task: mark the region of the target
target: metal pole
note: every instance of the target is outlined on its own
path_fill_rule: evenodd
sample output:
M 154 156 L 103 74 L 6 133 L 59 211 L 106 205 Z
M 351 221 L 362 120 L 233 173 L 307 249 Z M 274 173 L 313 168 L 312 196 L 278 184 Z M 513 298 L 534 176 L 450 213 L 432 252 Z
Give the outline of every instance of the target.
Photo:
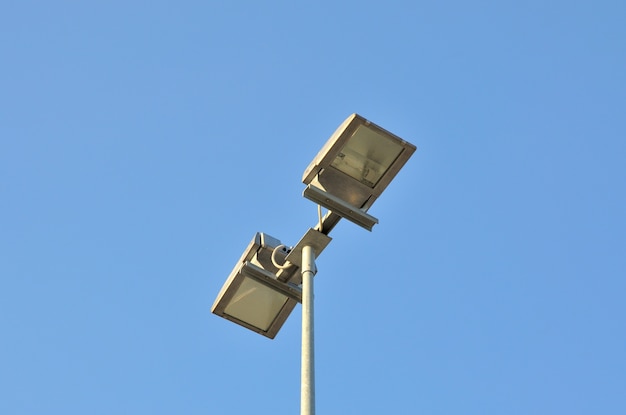
M 301 367 L 301 415 L 315 415 L 314 358 L 314 314 L 313 299 L 314 295 L 313 278 L 316 271 L 315 262 L 315 252 L 311 246 L 304 246 L 302 250 L 302 344 Z

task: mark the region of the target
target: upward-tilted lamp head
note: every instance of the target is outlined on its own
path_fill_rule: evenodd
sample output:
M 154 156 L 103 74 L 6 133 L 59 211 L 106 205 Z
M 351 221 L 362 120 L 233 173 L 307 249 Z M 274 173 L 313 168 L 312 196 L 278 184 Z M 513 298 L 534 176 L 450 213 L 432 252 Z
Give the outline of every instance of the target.
M 277 269 L 272 265 L 270 257 L 274 250 L 281 245 L 280 241 L 264 233 L 257 233 L 245 251 L 228 278 L 218 296 L 212 308 L 213 313 L 267 337 L 274 338 L 297 303 L 301 301 L 301 291 L 297 285 L 279 280 L 276 275 Z M 286 272 L 285 279 L 290 278 L 298 268 L 294 266 L 291 272 Z M 283 259 L 287 252 L 280 252 Z
M 379 196 L 414 152 L 416 147 L 360 116 L 354 113 L 341 124 L 303 174 L 303 183 L 308 185 L 304 192 L 304 196 L 334 212 L 370 230 L 377 220 L 365 213 Z
M 318 256 L 331 241 L 330 237 L 310 228 L 296 246 L 289 250 L 281 248 L 280 241 L 264 233 L 257 233 L 247 248 L 224 284 L 213 305 L 211 312 L 269 338 L 274 338 L 298 302 L 302 302 L 302 291 L 299 286 L 302 280 L 298 265 L 301 261 L 303 248 L 310 245 Z M 272 262 L 271 258 L 275 250 L 286 264 L 279 270 Z

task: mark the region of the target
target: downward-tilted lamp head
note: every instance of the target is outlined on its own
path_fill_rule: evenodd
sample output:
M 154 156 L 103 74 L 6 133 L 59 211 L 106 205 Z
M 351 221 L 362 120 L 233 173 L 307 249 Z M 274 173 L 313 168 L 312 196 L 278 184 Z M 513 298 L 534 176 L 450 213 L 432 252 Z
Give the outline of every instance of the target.
M 365 213 L 384 190 L 415 151 L 416 147 L 364 118 L 356 114 L 352 114 L 338 128 L 305 171 L 303 177 L 303 183 L 308 185 L 304 192 L 304 196 L 335 213 L 370 230 L 379 220 Z

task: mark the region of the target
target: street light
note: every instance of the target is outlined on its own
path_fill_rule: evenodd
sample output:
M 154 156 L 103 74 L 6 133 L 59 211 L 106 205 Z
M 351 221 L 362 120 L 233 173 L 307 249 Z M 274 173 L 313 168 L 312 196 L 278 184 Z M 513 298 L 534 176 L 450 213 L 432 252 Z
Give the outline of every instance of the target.
M 290 249 L 284 248 L 280 241 L 264 233 L 257 233 L 248 246 L 223 286 L 212 307 L 213 313 L 267 337 L 274 338 L 298 302 L 302 303 L 301 273 L 296 272 L 300 267 L 291 264 L 301 264 L 303 246 L 311 246 L 319 255 L 332 239 L 311 228 L 296 246 Z M 272 257 L 280 256 L 287 265 L 273 264 Z
M 302 179 L 303 183 L 308 185 L 303 195 L 309 199 L 337 214 L 371 231 L 374 224 L 379 223 L 377 219 L 365 213 L 379 196 L 414 152 L 417 147 L 356 114 L 352 114 L 338 128 L 305 171 Z
M 212 312 L 233 322 L 270 338 L 274 338 L 297 303 L 302 301 L 302 291 L 298 285 L 281 281 L 276 276 L 278 269 L 271 263 L 271 255 L 277 253 L 284 259 L 287 250 L 277 250 L 281 245 L 280 241 L 264 233 L 257 233 L 248 246 L 228 278 L 213 305 Z M 292 276 L 297 268 L 289 267 L 288 275 Z
M 370 230 L 379 221 L 366 212 L 414 152 L 416 147 L 356 114 L 352 114 L 341 124 L 303 174 L 303 183 L 307 185 L 303 195 L 329 211 L 314 229 L 309 229 L 294 247 L 288 249 L 278 240 L 264 233 L 257 233 L 246 249 L 225 283 L 212 307 L 212 312 L 220 316 L 267 337 L 274 338 L 297 303 L 302 302 L 301 415 L 314 415 L 314 380 L 313 277 L 316 272 L 315 260 L 332 240 L 328 234 L 342 217 Z

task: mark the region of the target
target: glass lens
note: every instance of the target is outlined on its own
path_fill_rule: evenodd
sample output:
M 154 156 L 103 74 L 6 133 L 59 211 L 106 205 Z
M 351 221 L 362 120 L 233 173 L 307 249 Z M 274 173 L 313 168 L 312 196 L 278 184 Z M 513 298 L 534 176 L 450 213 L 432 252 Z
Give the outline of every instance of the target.
M 245 278 L 233 297 L 224 310 L 225 313 L 254 326 L 266 332 L 274 320 L 287 301 L 288 297 L 250 278 Z
M 403 147 L 398 143 L 374 130 L 362 125 L 358 127 L 352 137 L 348 140 L 331 165 L 337 169 L 359 181 L 369 187 L 373 188 L 393 163 L 402 151 Z

